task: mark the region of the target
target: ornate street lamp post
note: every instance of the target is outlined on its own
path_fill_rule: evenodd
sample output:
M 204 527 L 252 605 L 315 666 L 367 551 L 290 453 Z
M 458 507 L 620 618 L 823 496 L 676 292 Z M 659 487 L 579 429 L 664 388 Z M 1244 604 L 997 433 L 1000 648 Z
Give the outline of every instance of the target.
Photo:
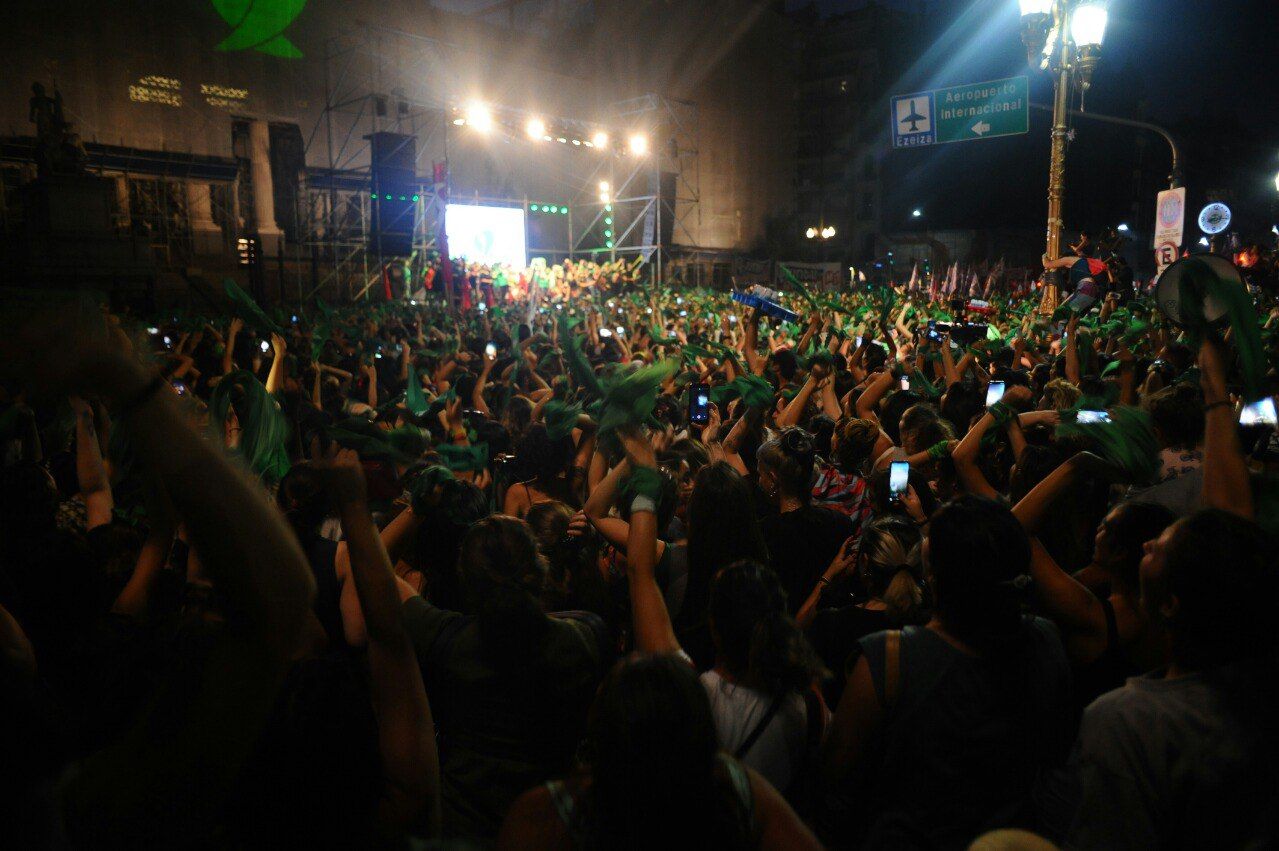
M 1054 90 L 1049 178 L 1046 256 L 1052 260 L 1060 257 L 1067 134 L 1067 121 L 1074 84 L 1079 86 L 1081 108 L 1100 54 L 1108 17 L 1105 5 L 1101 0 L 1019 0 L 1022 17 L 1022 39 L 1027 51 L 1029 64 L 1053 74 Z M 1061 270 L 1052 270 L 1045 273 L 1041 312 L 1050 313 L 1058 307 Z

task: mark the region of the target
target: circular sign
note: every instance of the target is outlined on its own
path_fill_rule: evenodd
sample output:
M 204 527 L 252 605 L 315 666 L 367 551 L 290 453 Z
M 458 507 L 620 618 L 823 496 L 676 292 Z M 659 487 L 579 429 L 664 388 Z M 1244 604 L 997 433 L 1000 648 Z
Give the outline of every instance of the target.
M 1217 202 L 1206 205 L 1200 212 L 1198 222 L 1201 231 L 1209 235 L 1214 235 L 1223 231 L 1229 226 L 1231 219 L 1231 212 L 1228 206 L 1223 203 Z
M 1164 228 L 1179 227 L 1178 223 L 1181 219 L 1182 213 L 1182 200 L 1178 194 L 1170 192 L 1164 196 L 1159 205 L 1158 216 L 1160 225 Z
M 1156 262 L 1160 270 L 1174 263 L 1178 258 L 1178 247 L 1171 243 L 1166 242 L 1159 245 L 1155 252 Z

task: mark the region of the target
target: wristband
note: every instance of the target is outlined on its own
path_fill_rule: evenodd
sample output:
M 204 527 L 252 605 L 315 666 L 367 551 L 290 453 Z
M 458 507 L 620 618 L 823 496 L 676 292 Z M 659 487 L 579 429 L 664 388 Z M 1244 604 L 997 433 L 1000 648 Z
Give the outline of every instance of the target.
M 637 494 L 631 502 L 630 511 L 632 515 L 638 512 L 644 512 L 657 513 L 657 503 L 651 498 L 642 494 Z
M 660 501 L 663 486 L 662 477 L 657 470 L 645 467 L 639 467 L 632 472 L 623 489 L 623 493 L 633 502 L 636 497 L 646 497 L 655 504 Z
M 935 444 L 926 451 L 930 460 L 938 460 L 951 454 L 948 441 L 943 440 Z
M 167 384 L 163 376 L 157 374 L 141 389 L 123 401 L 118 409 L 118 416 L 126 417 L 132 414 L 139 408 L 146 403 Z
M 994 419 L 996 426 L 1003 426 L 1015 415 L 1015 411 L 1008 405 L 1002 402 L 997 402 L 987 408 L 987 413 Z

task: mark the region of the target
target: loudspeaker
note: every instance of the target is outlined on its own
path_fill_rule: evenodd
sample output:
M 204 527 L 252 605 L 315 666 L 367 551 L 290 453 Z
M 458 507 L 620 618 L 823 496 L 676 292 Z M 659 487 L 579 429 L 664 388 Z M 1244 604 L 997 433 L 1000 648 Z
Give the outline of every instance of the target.
M 369 237 L 370 248 L 383 254 L 405 256 L 411 253 L 418 187 L 415 174 L 416 152 L 416 136 L 389 132 L 376 132 L 367 137 L 370 143 L 372 188 L 372 226 Z
M 1231 289 L 1246 290 L 1246 286 L 1238 269 L 1230 260 L 1212 253 L 1186 257 L 1168 266 L 1156 282 L 1155 295 L 1158 306 L 1169 320 L 1183 327 L 1199 328 L 1220 323 L 1226 319 L 1228 306 L 1218 295 L 1224 295 Z

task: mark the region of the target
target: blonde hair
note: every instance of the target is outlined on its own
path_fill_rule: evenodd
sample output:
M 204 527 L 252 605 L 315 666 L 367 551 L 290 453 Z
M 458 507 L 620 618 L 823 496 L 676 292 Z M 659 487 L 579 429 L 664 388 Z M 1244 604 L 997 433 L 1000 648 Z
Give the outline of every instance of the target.
M 915 619 L 924 601 L 923 589 L 915 577 L 921 573 L 922 557 L 922 535 L 914 525 L 899 518 L 890 516 L 878 519 L 867 526 L 863 534 L 861 551 L 866 560 L 865 570 L 871 585 L 871 592 L 885 603 L 888 616 L 893 620 L 900 623 Z
M 1072 383 L 1064 379 L 1058 378 L 1050 381 L 1045 385 L 1040 404 L 1040 410 L 1065 410 L 1073 407 L 1082 395 L 1082 391 Z

